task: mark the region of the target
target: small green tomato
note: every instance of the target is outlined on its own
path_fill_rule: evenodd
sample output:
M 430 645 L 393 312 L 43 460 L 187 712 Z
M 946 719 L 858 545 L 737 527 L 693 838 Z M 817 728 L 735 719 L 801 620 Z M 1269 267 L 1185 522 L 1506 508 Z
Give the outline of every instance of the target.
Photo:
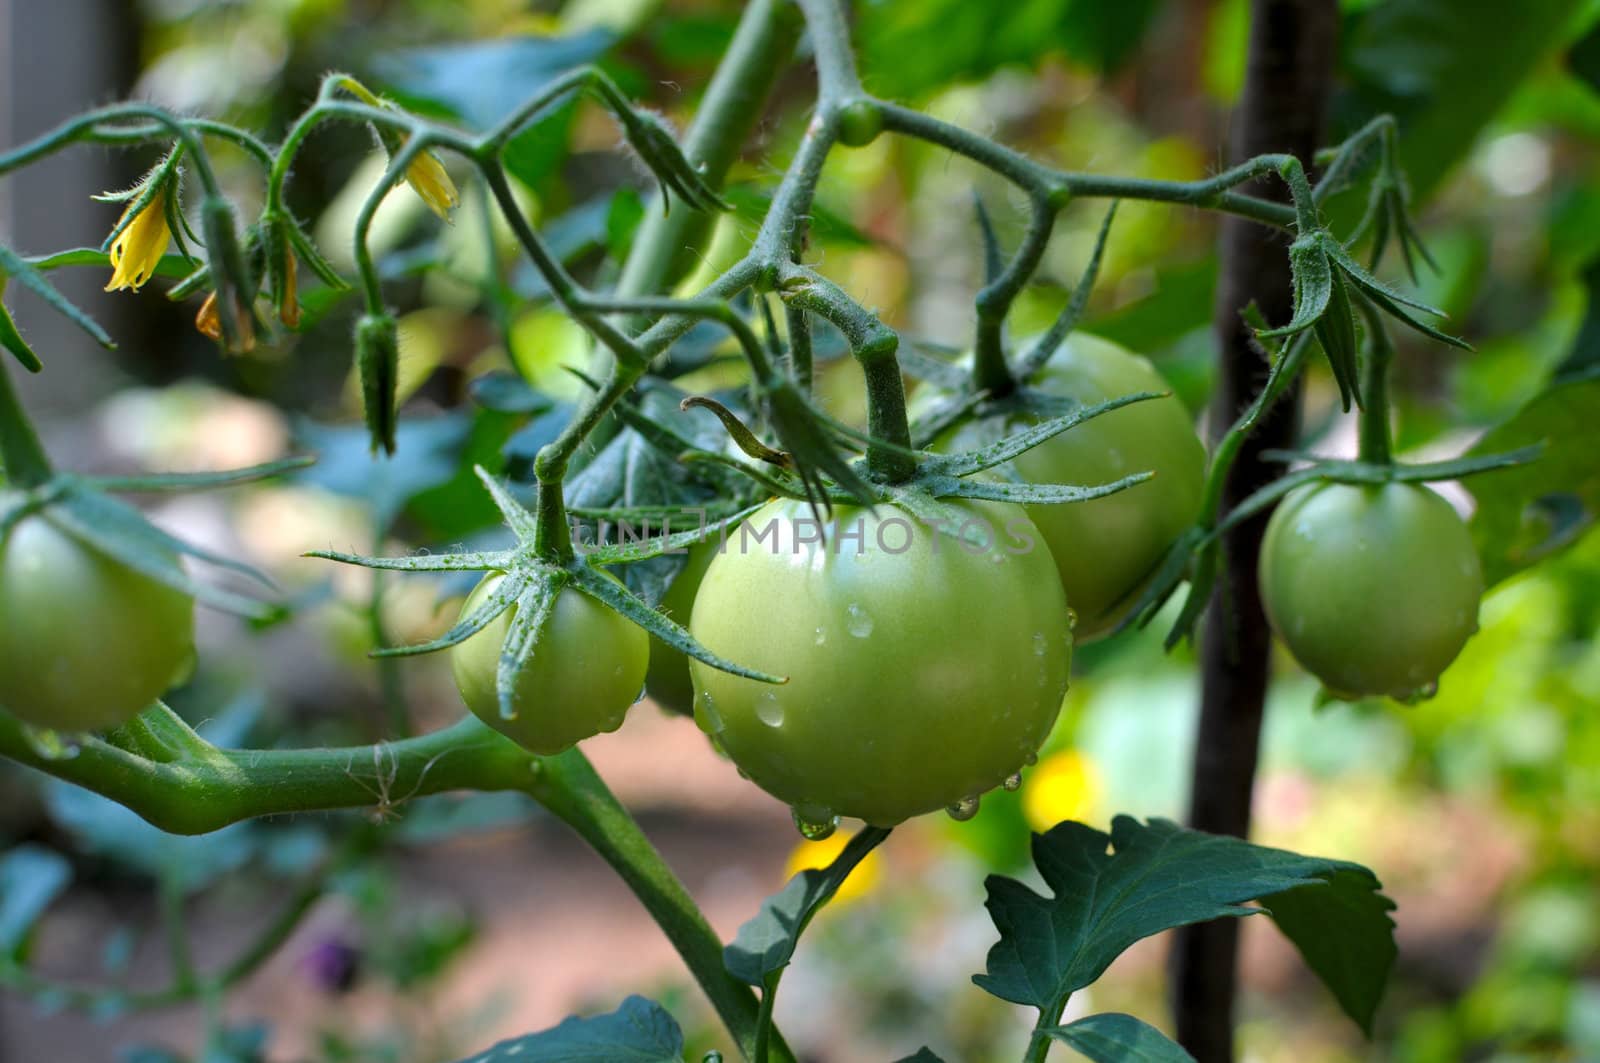
M 450 651 L 456 685 L 466 705 L 480 720 L 536 754 L 553 755 L 599 733 L 617 730 L 643 687 L 649 655 L 649 639 L 645 631 L 587 595 L 569 586 L 561 590 L 540 638 L 517 677 L 513 702 L 515 718 L 502 718 L 496 691 L 496 676 L 501 650 L 515 610 L 515 605 Z M 492 572 L 479 583 L 462 609 L 465 617 L 490 595 L 504 576 Z
M 1174 541 L 1199 516 L 1207 457 L 1183 402 L 1169 394 L 1105 413 L 1057 435 L 1016 458 L 1009 466 L 1024 482 L 1100 485 L 1140 472 L 1154 472 L 1152 479 L 1093 501 L 1026 507 L 1055 559 L 1067 598 L 1078 619 L 1075 635 L 1080 644 L 1108 634 L 1122 621 Z M 1031 385 L 1039 391 L 1092 405 L 1135 393 L 1171 391 L 1164 379 L 1148 360 L 1100 337 L 1074 332 L 1063 342 Z M 936 439 L 934 448 L 945 452 L 971 449 L 1039 422 L 1037 415 L 1008 415 L 996 421 L 969 422 Z
M 1258 565 L 1262 600 L 1273 627 L 1295 658 L 1337 697 L 1386 696 L 1408 700 L 1431 693 L 1441 675 L 1476 629 L 1478 606 L 1484 588 L 1479 559 L 1466 526 L 1446 500 L 1420 484 L 1362 486 L 1325 483 L 1299 487 L 1283 500 L 1268 523 Z
M 34 726 L 69 732 L 106 730 L 133 718 L 188 675 L 194 662 L 194 603 L 192 597 L 156 581 L 86 545 L 56 525 L 45 512 L 23 517 L 0 543 L 0 708 Z M 7 508 L 7 495 L 0 491 L 0 512 Z

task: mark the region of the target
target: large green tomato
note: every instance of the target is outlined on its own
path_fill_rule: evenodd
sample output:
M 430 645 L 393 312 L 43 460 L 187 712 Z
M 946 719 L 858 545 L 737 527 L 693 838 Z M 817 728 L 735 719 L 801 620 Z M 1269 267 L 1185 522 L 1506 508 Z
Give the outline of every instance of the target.
M 1393 483 L 1381 486 L 1311 484 L 1291 492 L 1274 512 L 1266 531 L 1259 562 L 1261 596 L 1272 625 L 1298 661 L 1338 696 L 1386 695 L 1404 699 L 1427 695 L 1476 629 L 1478 604 L 1484 588 L 1479 560 L 1465 524 L 1446 501 L 1423 485 Z
M 501 718 L 496 690 L 496 673 L 501 650 L 516 607 L 511 607 L 477 633 L 451 649 L 451 663 L 457 687 L 467 706 L 480 720 L 536 754 L 552 755 L 598 733 L 616 731 L 643 688 L 649 652 L 649 639 L 644 630 L 583 593 L 570 587 L 561 590 L 536 647 L 517 677 L 513 704 L 518 715 L 509 720 Z M 474 610 L 504 577 L 492 572 L 479 583 L 463 608 L 463 617 Z
M 1077 617 L 1076 637 L 1080 643 L 1108 634 L 1127 614 L 1142 587 L 1178 536 L 1197 519 L 1203 491 L 1206 455 L 1186 408 L 1175 396 L 1167 395 L 1100 415 L 1029 450 L 1010 464 L 1024 482 L 1100 485 L 1143 471 L 1154 471 L 1153 479 L 1095 501 L 1026 507 L 1054 556 L 1068 600 Z M 1063 342 L 1031 385 L 1038 390 L 1091 405 L 1138 392 L 1169 392 L 1169 386 L 1149 361 L 1107 340 L 1076 332 Z M 1015 415 L 985 422 L 970 422 L 936 440 L 936 450 L 970 450 L 1038 422 L 1038 416 Z
M 36 513 L 21 519 L 0 544 L 0 707 L 29 724 L 68 732 L 106 730 L 129 720 L 186 677 L 194 661 L 194 602 L 189 596 L 153 580 L 82 543 L 52 523 L 48 515 Z M 0 512 L 8 499 L 0 492 Z
M 665 710 L 688 716 L 693 710 L 694 688 L 686 655 L 651 635 L 649 664 L 645 685 L 649 696 Z M 659 611 L 679 624 L 688 626 L 694 601 L 705 572 L 718 551 L 715 540 L 697 543 L 690 547 L 684 565 L 656 606 Z
M 1070 615 L 1050 556 L 1020 506 L 954 501 L 972 539 L 953 528 L 939 532 L 890 505 L 872 511 L 841 505 L 821 528 L 804 502 L 781 500 L 767 504 L 731 535 L 704 575 L 693 609 L 691 632 L 709 650 L 744 665 L 789 678 L 782 686 L 744 679 L 691 660 L 698 722 L 756 784 L 793 807 L 800 822 L 822 824 L 844 815 L 885 826 L 940 808 L 970 809 L 978 796 L 1017 773 L 1048 735 L 1067 687 L 1071 648 Z

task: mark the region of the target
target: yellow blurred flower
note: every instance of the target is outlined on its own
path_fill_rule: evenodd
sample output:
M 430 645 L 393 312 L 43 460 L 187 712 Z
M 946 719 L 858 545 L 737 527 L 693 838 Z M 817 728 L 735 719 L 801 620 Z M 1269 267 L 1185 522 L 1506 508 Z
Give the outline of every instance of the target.
M 166 214 L 167 193 L 163 190 L 158 192 L 129 220 L 129 215 L 139 204 L 130 204 L 118 224 L 126 223 L 109 248 L 109 257 L 114 273 L 105 290 L 138 289 L 152 277 L 171 241 Z
M 1025 773 L 1022 794 L 1023 811 L 1031 829 L 1040 833 L 1065 820 L 1082 820 L 1092 812 L 1098 800 L 1101 787 L 1098 770 L 1088 757 L 1076 750 L 1065 750 L 1046 757 Z
M 421 199 L 443 220 L 450 222 L 450 211 L 459 204 L 459 193 L 440 159 L 432 151 L 422 151 L 407 167 L 405 177 L 407 182 Z
M 801 841 L 790 854 L 786 868 L 786 880 L 804 870 L 825 868 L 838 857 L 850 840 L 849 835 L 841 831 L 825 839 L 818 841 Z M 882 876 L 881 859 L 878 850 L 873 850 L 858 864 L 840 887 L 831 904 L 845 904 L 860 898 L 875 888 Z

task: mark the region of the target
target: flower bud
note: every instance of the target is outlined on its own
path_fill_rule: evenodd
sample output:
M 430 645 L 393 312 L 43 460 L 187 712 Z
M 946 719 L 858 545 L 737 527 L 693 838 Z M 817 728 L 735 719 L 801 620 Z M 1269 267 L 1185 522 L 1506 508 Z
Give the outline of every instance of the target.
M 367 313 L 358 321 L 355 333 L 357 370 L 361 388 L 364 414 L 374 453 L 381 447 L 388 454 L 394 453 L 396 446 L 398 365 L 399 359 L 397 322 L 391 315 Z

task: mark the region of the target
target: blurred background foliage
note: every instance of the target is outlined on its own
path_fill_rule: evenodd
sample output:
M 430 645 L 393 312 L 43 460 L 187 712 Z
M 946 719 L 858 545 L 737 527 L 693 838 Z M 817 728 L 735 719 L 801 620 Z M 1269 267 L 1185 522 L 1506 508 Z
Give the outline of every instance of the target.
M 1400 963 L 1373 1043 L 1362 1043 L 1283 948 L 1247 932 L 1243 1046 L 1253 1061 L 1600 1059 L 1600 538 L 1581 537 L 1600 502 L 1594 431 L 1600 336 L 1600 1 L 1344 0 L 1334 134 L 1395 112 L 1427 242 L 1441 267 L 1419 285 L 1478 349 L 1469 355 L 1404 336 L 1397 378 L 1398 443 L 1407 456 L 1456 455 L 1560 380 L 1572 442 L 1561 451 L 1581 512 L 1552 518 L 1551 540 L 1578 545 L 1501 583 L 1484 602 L 1480 631 L 1429 702 L 1317 706 L 1316 685 L 1279 660 L 1258 795 L 1259 840 L 1368 863 L 1399 901 Z M 605 871 L 520 802 L 488 797 L 405 803 L 373 764 L 375 814 L 242 825 L 205 839 L 168 839 L 105 801 L 0 766 L 0 952 L 71 979 L 148 989 L 167 972 L 157 919 L 188 920 L 202 961 L 245 952 L 285 897 L 305 892 L 313 915 L 228 1003 L 145 1014 L 126 994 L 11 983 L 0 1009 L 0 1060 L 30 1061 L 65 1043 L 77 1061 L 441 1061 L 638 989 L 701 1021 L 691 1047 L 717 1044 L 701 1004 L 627 897 L 597 884 Z M 438 632 L 460 587 L 302 561 L 306 548 L 398 551 L 497 539 L 494 514 L 469 472 L 474 461 L 519 474 L 566 417 L 588 349 L 470 184 L 449 227 L 401 189 L 381 209 L 374 244 L 402 323 L 404 420 L 395 461 L 370 459 L 349 367 L 354 300 L 308 284 L 302 330 L 227 361 L 159 296 L 121 297 L 114 310 L 144 340 L 86 364 L 94 402 L 46 401 L 46 434 L 71 465 L 98 470 L 226 468 L 309 449 L 322 461 L 294 481 L 161 503 L 157 521 L 272 570 L 296 608 L 292 623 L 254 632 L 220 619 L 203 626 L 201 669 L 173 704 L 220 741 L 273 745 L 362 742 L 436 726 L 460 711 L 442 660 L 371 663 L 369 649 Z M 1114 811 L 1181 816 L 1198 687 L 1189 650 L 1163 657 L 1154 631 L 1083 648 L 1063 720 L 1020 793 L 995 793 L 970 824 L 927 818 L 900 831 L 813 931 L 778 1012 L 789 1037 L 817 1060 L 884 1060 L 926 1041 L 952 1060 L 1014 1059 L 1026 1023 L 967 985 L 994 933 L 980 906 L 984 873 L 1025 869 L 1027 832 L 1070 817 L 1104 826 Z M 410 106 L 482 128 L 555 73 L 591 61 L 683 126 L 732 32 L 735 5 L 705 0 L 142 0 L 119 13 L 138 48 L 129 94 L 282 133 L 328 69 L 348 69 Z M 1246 0 L 856 0 L 853 13 L 865 85 L 1069 168 L 1186 180 L 1219 168 L 1243 74 Z M 836 156 L 821 189 L 811 258 L 908 337 L 964 345 L 982 262 L 970 197 L 981 195 L 1007 241 L 1020 237 L 1025 209 L 1000 181 L 930 146 L 887 138 Z M 827 860 L 831 843 L 796 843 L 783 811 L 708 752 L 691 724 L 642 705 L 625 731 L 592 742 L 596 759 L 729 934 L 792 869 Z M 1212 381 L 1216 221 L 1199 211 L 1130 202 L 1120 212 L 1087 327 L 1150 355 L 1198 417 Z M 649 203 L 648 184 L 595 107 L 562 107 L 517 139 L 509 165 L 537 224 L 586 283 L 609 284 Z M 812 74 L 797 62 L 729 179 L 733 210 L 680 266 L 684 290 L 742 252 L 808 115 Z M 366 132 L 330 128 L 298 159 L 289 200 L 335 262 L 348 266 L 352 215 L 383 164 Z M 1013 323 L 1017 334 L 1045 327 L 1088 257 L 1101 210 L 1070 208 Z M 1090 992 L 1094 1009 L 1161 1015 L 1160 946 L 1135 950 Z M 1312 376 L 1303 420 L 1310 445 L 1352 454 L 1356 435 L 1329 378 Z M 1493 489 L 1451 500 L 1481 506 L 1480 541 L 1504 554 L 1538 485 L 1512 503 Z M 699 329 L 684 341 L 685 386 L 727 386 L 718 335 Z M 841 417 L 862 414 L 854 365 L 829 363 L 820 386 Z M 249 162 L 217 147 L 223 178 L 248 215 L 261 192 Z M 66 92 L 48 100 L 51 122 L 95 101 Z M 83 188 L 82 212 L 109 228 L 116 215 Z M 58 1009 L 86 1005 L 103 1027 L 90 1030 Z M 111 185 L 153 160 L 116 160 Z

